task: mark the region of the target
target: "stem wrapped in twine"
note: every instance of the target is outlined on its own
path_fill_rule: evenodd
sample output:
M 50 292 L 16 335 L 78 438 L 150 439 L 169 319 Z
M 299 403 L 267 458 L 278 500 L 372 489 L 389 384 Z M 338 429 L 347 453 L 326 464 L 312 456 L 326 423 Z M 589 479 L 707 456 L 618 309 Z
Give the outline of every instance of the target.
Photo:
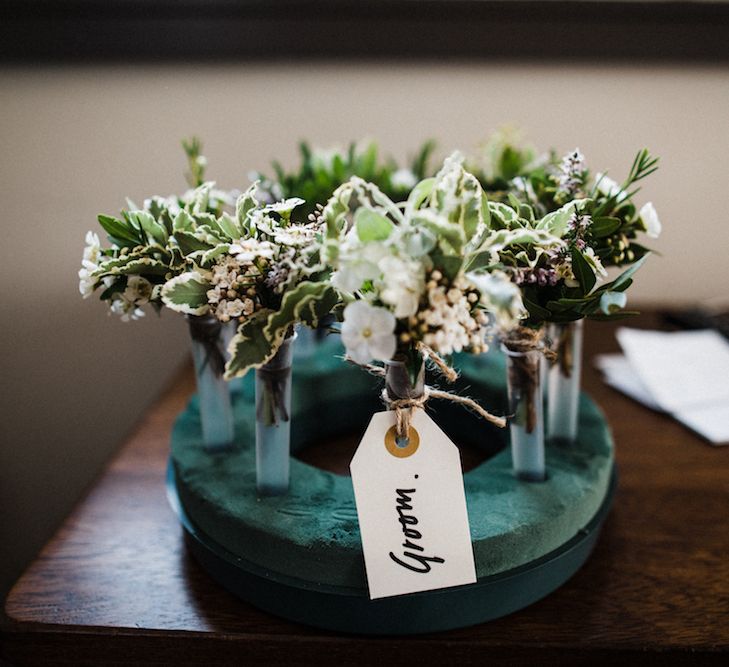
M 541 394 L 537 391 L 540 369 L 540 363 L 531 356 L 531 352 L 539 352 L 552 362 L 557 359 L 557 353 L 544 343 L 544 332 L 541 328 L 537 330 L 526 327 L 518 327 L 505 334 L 502 338 L 502 342 L 505 348 L 510 352 L 509 381 L 511 388 L 518 389 L 525 402 L 526 408 L 526 421 L 525 428 L 528 434 L 534 431 L 537 420 L 537 406 L 536 401 L 541 400 Z
M 506 427 L 506 419 L 492 414 L 482 407 L 473 399 L 424 385 L 422 395 L 400 398 L 392 398 L 389 394 L 387 388 L 383 389 L 382 398 L 388 408 L 396 411 L 396 431 L 399 438 L 407 438 L 410 426 L 412 408 L 424 408 L 427 401 L 432 398 L 444 400 L 459 404 L 473 411 L 481 417 L 501 428 Z M 452 368 L 436 353 L 428 347 L 419 342 L 417 350 L 425 357 L 430 359 L 448 382 L 453 382 L 458 377 L 458 373 Z M 360 364 L 346 356 L 346 360 L 362 368 L 367 372 L 375 376 L 385 378 L 387 373 L 385 368 L 371 364 Z

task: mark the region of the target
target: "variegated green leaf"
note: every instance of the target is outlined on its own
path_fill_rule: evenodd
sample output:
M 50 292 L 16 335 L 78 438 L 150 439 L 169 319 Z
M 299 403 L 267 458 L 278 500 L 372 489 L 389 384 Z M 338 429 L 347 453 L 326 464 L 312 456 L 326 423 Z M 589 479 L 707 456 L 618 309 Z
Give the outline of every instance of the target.
M 195 315 L 205 315 L 209 310 L 207 298 L 207 292 L 211 286 L 210 282 L 199 272 L 193 271 L 172 278 L 164 285 L 161 292 L 162 300 L 167 307 L 174 311 Z
M 270 314 L 270 310 L 261 310 L 240 326 L 228 347 L 230 358 L 226 365 L 225 376 L 228 380 L 245 375 L 248 370 L 259 367 L 272 358 L 280 345 L 280 339 L 276 345 L 264 335 L 264 326 Z

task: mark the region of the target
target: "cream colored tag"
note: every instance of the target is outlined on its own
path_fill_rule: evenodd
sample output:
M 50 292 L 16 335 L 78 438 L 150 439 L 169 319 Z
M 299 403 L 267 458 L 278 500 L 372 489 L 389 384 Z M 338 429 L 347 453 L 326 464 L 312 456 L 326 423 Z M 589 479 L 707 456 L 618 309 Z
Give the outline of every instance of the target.
M 410 438 L 406 447 L 399 447 L 395 437 L 395 411 L 374 413 L 350 465 L 363 548 L 370 598 L 373 599 L 473 583 L 476 577 L 459 452 L 456 447 L 423 410 L 413 409 Z

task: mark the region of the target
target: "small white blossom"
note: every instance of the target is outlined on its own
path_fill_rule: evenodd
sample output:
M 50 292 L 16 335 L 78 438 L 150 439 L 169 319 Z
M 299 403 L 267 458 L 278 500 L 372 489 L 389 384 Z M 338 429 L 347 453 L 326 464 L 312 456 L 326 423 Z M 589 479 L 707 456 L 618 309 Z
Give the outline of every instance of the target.
M 394 314 L 397 319 L 412 316 L 417 312 L 419 300 L 424 288 L 424 270 L 421 263 L 402 259 L 394 256 L 387 256 L 380 260 L 378 267 L 382 274 L 382 289 L 380 293 L 380 299 L 385 303 L 394 307 Z
M 259 259 L 273 259 L 275 247 L 269 242 L 251 238 L 249 239 L 241 239 L 237 242 L 231 244 L 229 248 L 229 253 L 234 256 L 237 261 L 241 263 L 251 263 Z
M 520 320 L 527 316 L 527 312 L 523 304 L 519 287 L 513 283 L 505 273 L 497 271 L 491 273 L 469 274 L 468 278 L 474 284 L 481 294 L 480 302 L 493 317 L 497 326 L 501 329 L 507 331 L 518 325 Z
M 597 191 L 606 196 L 611 197 L 615 196 L 618 203 L 622 202 L 626 198 L 627 194 L 620 186 L 619 184 L 603 173 L 598 173 L 596 179 Z
M 344 308 L 341 334 L 347 353 L 356 363 L 365 364 L 374 359 L 386 361 L 392 358 L 396 349 L 396 338 L 394 333 L 396 322 L 395 316 L 385 308 L 373 306 L 364 301 L 355 301 Z
M 662 230 L 662 226 L 654 206 L 651 202 L 647 202 L 639 211 L 639 217 L 645 227 L 647 235 L 652 238 L 658 238 Z
M 391 184 L 394 188 L 410 190 L 416 185 L 417 179 L 414 173 L 410 169 L 402 168 L 394 172 L 391 177 Z

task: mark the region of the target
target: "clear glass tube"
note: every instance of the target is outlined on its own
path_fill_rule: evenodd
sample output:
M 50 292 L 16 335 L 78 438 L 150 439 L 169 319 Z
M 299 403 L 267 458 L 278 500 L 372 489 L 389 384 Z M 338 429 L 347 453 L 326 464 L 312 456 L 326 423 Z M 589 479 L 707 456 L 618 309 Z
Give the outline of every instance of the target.
M 550 325 L 548 334 L 556 349 L 557 359 L 550 364 L 548 374 L 547 411 L 547 439 L 572 442 L 576 439 L 578 428 L 580 386 L 581 382 L 581 365 L 583 334 L 583 319 L 574 322 Z
M 292 364 L 295 334 L 285 338 L 275 356 L 268 362 L 256 370 L 256 462 L 257 488 L 260 495 L 284 495 L 288 491 L 289 483 L 291 405 Z
M 223 376 L 225 361 L 225 344 L 223 340 L 221 323 L 213 315 L 208 316 L 187 316 L 192 343 L 192 353 L 195 372 L 203 442 L 203 446 L 210 451 L 225 449 L 234 442 L 234 423 L 229 386 Z
M 525 352 L 515 352 L 502 345 L 507 362 L 507 383 L 510 419 L 509 423 L 513 469 L 516 476 L 524 481 L 543 481 L 546 477 L 544 441 L 543 408 L 541 385 L 542 353 L 537 350 Z
M 298 359 L 307 359 L 312 357 L 316 352 L 318 346 L 317 331 L 305 325 L 296 324 L 296 342 L 294 355 Z

